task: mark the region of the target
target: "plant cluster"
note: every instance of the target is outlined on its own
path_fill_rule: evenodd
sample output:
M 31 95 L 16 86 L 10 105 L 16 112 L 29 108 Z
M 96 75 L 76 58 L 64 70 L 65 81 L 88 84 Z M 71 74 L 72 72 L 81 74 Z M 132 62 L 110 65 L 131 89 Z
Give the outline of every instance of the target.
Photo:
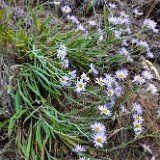
M 19 61 L 20 64 L 16 66 L 19 70 L 19 76 L 16 93 L 13 93 L 15 113 L 10 119 L 8 125 L 8 135 L 12 141 L 14 141 L 21 157 L 26 160 L 31 159 L 50 159 L 56 159 L 58 152 L 61 152 L 59 159 L 64 159 L 66 152 L 73 152 L 74 157 L 84 160 L 94 159 L 94 156 L 90 155 L 90 151 L 106 151 L 110 152 L 127 146 L 149 136 L 143 125 L 144 120 L 143 115 L 143 106 L 136 101 L 132 101 L 132 96 L 139 92 L 150 92 L 152 97 L 156 94 L 158 90 L 153 80 L 154 76 L 149 70 L 143 70 L 141 74 L 135 73 L 130 66 L 138 62 L 143 61 L 154 56 L 147 42 L 140 40 L 140 33 L 151 30 L 157 34 L 156 23 L 150 19 L 145 19 L 138 33 L 132 32 L 132 23 L 129 17 L 125 12 L 121 12 L 117 16 L 114 10 L 118 7 L 116 4 L 109 3 L 104 5 L 103 14 L 104 23 L 100 28 L 93 19 L 84 24 L 75 16 L 70 14 L 72 9 L 68 6 L 63 6 L 61 9 L 68 21 L 64 23 L 63 19 L 58 19 L 53 15 L 43 20 L 39 18 L 43 9 L 43 5 L 37 6 L 38 12 L 29 5 L 29 16 L 21 22 L 17 21 L 14 29 L 6 28 L 6 23 L 2 23 L 0 36 L 3 43 L 11 43 L 20 52 Z M 117 144 L 112 141 L 112 138 L 122 132 L 132 131 L 134 135 L 132 139 L 123 140 Z M 119 119 L 124 117 L 132 117 L 130 123 L 119 126 L 114 125 Z M 154 154 L 149 147 L 143 144 L 144 152 L 149 152 L 154 160 Z M 27 30 L 23 29 L 24 25 L 28 20 L 32 20 L 32 26 Z M 139 16 L 143 15 L 137 10 L 134 10 L 134 15 Z M 61 3 L 53 2 L 57 6 Z

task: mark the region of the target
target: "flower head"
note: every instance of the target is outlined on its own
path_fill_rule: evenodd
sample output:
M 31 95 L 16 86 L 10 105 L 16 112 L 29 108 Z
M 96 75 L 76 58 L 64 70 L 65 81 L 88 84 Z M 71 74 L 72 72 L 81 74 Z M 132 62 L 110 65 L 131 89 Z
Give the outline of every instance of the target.
M 103 124 L 99 122 L 95 122 L 95 123 L 91 125 L 91 129 L 95 132 L 105 132 L 105 130 L 106 130 L 104 125 Z
M 144 14 L 143 13 L 138 11 L 137 7 L 136 9 L 134 9 L 133 13 L 136 15 L 140 16 Z
M 70 72 L 69 73 L 71 77 L 71 78 L 75 78 L 76 76 L 76 72 L 78 71 L 74 70 Z
M 133 123 L 134 129 L 135 132 L 140 131 L 144 130 L 142 128 L 142 123 L 138 121 L 134 121 Z
M 96 22 L 91 20 L 87 23 L 89 23 L 89 25 L 94 26 L 96 26 Z
M 109 3 L 109 7 L 113 9 L 116 9 L 117 7 L 117 5 L 113 3 Z
M 157 91 L 157 87 L 153 84 L 149 83 L 151 84 L 148 84 L 147 91 L 152 92 L 150 93 L 155 94 Z
M 115 82 L 115 78 L 113 77 L 109 74 L 105 74 L 105 78 L 103 79 L 106 86 L 110 86 Z
M 114 25 L 118 24 L 118 18 L 116 17 L 109 17 L 108 20 L 112 25 Z
M 101 86 L 105 85 L 104 80 L 102 77 L 98 78 L 97 76 L 95 83 L 99 84 Z
M 61 63 L 62 67 L 66 69 L 67 68 L 69 67 L 69 60 L 67 59 L 63 60 Z
M 153 75 L 151 74 L 152 73 L 146 70 L 142 72 L 142 76 L 146 79 L 151 80 L 153 77 Z
M 93 64 L 91 62 L 90 67 L 91 71 L 96 75 L 98 74 L 98 70 L 96 69 L 95 68 Z
M 54 5 L 60 5 L 60 2 L 57 1 L 52 3 L 56 4 Z
M 80 81 L 77 81 L 76 88 L 76 90 L 78 93 L 84 90 L 85 90 L 86 84 L 86 82 L 83 82 L 82 78 Z
M 143 21 L 143 25 L 147 27 L 149 29 L 156 33 L 158 33 L 159 30 L 157 29 L 156 28 L 157 23 L 150 19 L 146 19 Z
M 123 87 L 119 84 L 120 83 L 115 82 L 114 86 L 115 90 L 114 88 L 115 94 L 118 98 L 119 97 L 124 93 Z
M 110 86 L 107 88 L 107 94 L 110 98 L 111 97 L 113 96 L 115 92 L 113 88 Z
M 155 156 L 152 156 L 151 160 L 155 160 Z
M 82 24 L 78 24 L 80 25 L 77 25 L 77 30 L 84 31 L 85 31 L 85 29 L 83 25 Z
M 142 136 L 142 130 L 138 131 L 136 131 L 135 134 L 134 140 L 137 139 L 141 138 Z
M 66 50 L 67 46 L 66 48 L 65 44 L 60 44 L 59 50 L 66 51 Z
M 98 108 L 101 112 L 101 114 L 105 114 L 107 116 L 111 116 L 112 114 L 110 110 L 104 105 L 99 105 Z
M 152 154 L 152 150 L 150 149 L 149 145 L 143 144 L 141 145 L 144 150 L 147 151 L 151 154 Z
M 60 50 L 56 51 L 59 53 L 57 55 L 58 59 L 63 60 L 65 59 L 66 54 L 67 54 L 65 50 Z
M 136 113 L 140 115 L 143 113 L 142 107 L 140 105 L 140 103 L 139 105 L 136 101 L 132 106 L 132 107 L 135 112 Z
M 120 69 L 122 70 L 117 70 L 116 73 L 116 78 L 118 78 L 120 80 L 124 80 L 128 75 L 128 70 L 126 69 Z
M 66 14 L 71 12 L 71 8 L 68 6 L 64 6 L 61 8 L 62 12 Z
M 87 82 L 88 82 L 90 78 L 88 77 L 87 76 L 83 71 L 83 75 L 82 73 L 81 78 L 82 79 Z
M 99 133 L 96 133 L 92 136 L 94 145 L 96 148 L 100 148 L 98 147 L 102 148 L 104 143 L 106 142 L 106 135 L 105 134 L 101 132 L 102 133 L 97 132 Z
M 121 111 L 122 113 L 126 113 L 126 114 L 130 112 L 122 105 L 120 105 Z
M 140 122 L 141 124 L 144 120 L 141 115 L 135 113 L 134 115 L 133 113 L 133 116 L 134 120 Z
M 74 16 L 69 16 L 70 21 L 71 20 L 78 25 L 80 23 L 78 19 Z
M 67 76 L 62 76 L 60 79 L 60 81 L 63 87 L 64 86 L 70 86 L 71 85 L 71 81 L 70 80 Z
M 79 160 L 90 160 L 90 158 L 80 157 Z
M 136 75 L 133 80 L 132 82 L 134 82 L 136 84 L 140 84 L 140 85 L 144 83 L 145 81 L 145 79 L 139 75 Z
M 76 145 L 74 149 L 73 147 L 73 152 L 77 153 L 81 152 L 85 152 L 86 150 L 83 146 L 79 145 L 78 145 L 77 146 Z

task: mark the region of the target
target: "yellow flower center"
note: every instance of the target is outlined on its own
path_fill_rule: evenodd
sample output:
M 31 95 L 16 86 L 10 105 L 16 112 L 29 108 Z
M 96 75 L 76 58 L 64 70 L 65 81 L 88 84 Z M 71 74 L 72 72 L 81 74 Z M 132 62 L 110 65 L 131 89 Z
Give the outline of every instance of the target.
M 64 9 L 63 12 L 66 13 L 67 13 L 67 9 Z
M 107 113 L 108 112 L 107 109 L 102 109 L 103 114 L 104 113 Z
M 136 128 L 140 128 L 140 124 L 137 123 L 135 126 Z
M 139 116 L 138 116 L 136 116 L 136 120 L 138 120 L 139 122 L 140 118 Z
M 114 93 L 110 90 L 109 92 L 108 90 L 108 94 L 111 95 Z
M 102 143 L 102 138 L 98 138 L 95 140 L 99 143 Z
M 146 149 L 148 152 L 149 150 L 149 146 L 146 146 L 145 150 Z
M 153 91 L 155 89 L 152 87 L 151 86 L 150 91 Z
M 62 81 L 65 81 L 65 78 L 61 78 Z
M 117 76 L 119 76 L 119 78 L 123 78 L 124 74 L 123 76 L 123 73 L 121 73 Z
M 100 130 L 99 127 L 96 127 L 95 130 L 97 132 L 101 131 Z
M 99 80 L 99 84 L 102 84 L 103 83 L 102 80 Z
M 137 81 L 142 81 L 142 79 L 143 78 L 139 77 L 138 76 Z
M 79 84 L 78 87 L 81 88 L 84 86 L 81 84 Z

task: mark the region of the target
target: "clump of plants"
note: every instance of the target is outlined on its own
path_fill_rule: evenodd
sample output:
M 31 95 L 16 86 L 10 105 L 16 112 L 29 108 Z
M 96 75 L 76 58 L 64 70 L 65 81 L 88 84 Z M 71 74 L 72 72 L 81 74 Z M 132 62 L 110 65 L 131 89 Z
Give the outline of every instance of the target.
M 29 6 L 29 16 L 22 21 L 17 21 L 14 28 L 10 29 L 4 22 L 0 28 L 1 30 L 0 36 L 3 44 L 9 43 L 15 47 L 19 53 L 18 60 L 19 64 L 15 66 L 19 71 L 18 83 L 16 87 L 16 92 L 13 93 L 15 114 L 12 116 L 7 124 L 8 130 L 8 136 L 11 142 L 15 144 L 20 156 L 25 160 L 32 159 L 65 159 L 66 156 L 71 155 L 76 159 L 84 160 L 87 159 L 97 159 L 92 152 L 105 152 L 109 153 L 140 141 L 146 137 L 153 136 L 154 134 L 149 134 L 144 126 L 144 109 L 140 102 L 133 99 L 134 95 L 140 92 L 149 92 L 153 95 L 157 93 L 157 88 L 153 80 L 154 76 L 149 70 L 143 70 L 142 73 L 135 73 L 133 68 L 129 67 L 136 63 L 154 57 L 147 42 L 139 39 L 140 35 L 142 31 L 152 30 L 157 33 L 155 22 L 149 19 L 145 19 L 139 32 L 133 33 L 131 22 L 128 15 L 124 12 L 119 15 L 114 16 L 114 10 L 118 7 L 114 4 L 104 4 L 103 13 L 103 23 L 100 28 L 95 21 L 89 21 L 85 26 L 76 16 L 70 15 L 71 9 L 68 5 L 61 8 L 68 22 L 64 24 L 63 17 L 58 20 L 54 14 L 43 20 L 39 18 L 43 10 L 43 6 L 37 7 L 38 11 Z M 144 148 L 144 153 L 148 152 L 153 160 L 154 154 L 148 145 L 142 143 L 142 148 Z M 23 27 L 29 21 L 33 22 L 29 29 Z M 131 137 L 127 137 L 129 132 L 133 133 Z M 138 10 L 135 14 L 139 17 Z M 53 3 L 59 5 L 58 1 Z M 122 139 L 116 138 L 118 136 Z

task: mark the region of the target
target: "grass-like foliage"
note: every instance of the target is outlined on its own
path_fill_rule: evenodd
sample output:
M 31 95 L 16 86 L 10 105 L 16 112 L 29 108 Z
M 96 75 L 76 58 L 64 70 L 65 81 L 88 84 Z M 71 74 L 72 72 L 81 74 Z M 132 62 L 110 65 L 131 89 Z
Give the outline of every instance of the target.
M 11 17 L 9 12 L 5 20 L 1 21 L 0 32 L 1 43 L 6 44 L 11 44 L 18 52 L 18 64 L 15 66 L 18 71 L 18 77 L 16 91 L 12 94 L 14 101 L 15 113 L 5 125 L 8 128 L 8 136 L 11 142 L 16 144 L 20 156 L 26 160 L 32 159 L 33 160 L 55 159 L 58 157 L 63 160 L 70 151 L 75 152 L 74 158 L 84 156 L 89 157 L 94 159 L 94 155 L 89 155 L 89 152 L 104 151 L 111 152 L 125 147 L 150 134 L 141 132 L 145 131 L 142 125 L 143 119 L 141 116 L 143 111 L 140 105 L 133 100 L 134 95 L 140 90 L 146 87 L 144 81 L 148 84 L 149 78 L 143 72 L 143 76 L 134 77 L 134 72 L 129 66 L 134 60 L 139 61 L 143 59 L 139 56 L 146 52 L 146 46 L 137 42 L 133 42 L 133 36 L 137 38 L 144 28 L 132 35 L 127 33 L 126 22 L 122 23 L 125 27 L 121 30 L 121 24 L 113 24 L 114 20 L 110 19 L 109 15 L 110 13 L 104 5 L 103 23 L 101 30 L 90 26 L 85 29 L 79 23 L 77 29 L 74 24 L 70 19 L 66 24 L 63 17 L 58 19 L 54 14 L 44 19 L 39 18 L 43 10 L 43 6 L 37 6 L 36 10 L 29 5 L 28 8 L 29 12 L 27 17 L 23 21 L 17 20 L 13 29 L 9 28 L 6 24 Z M 151 83 L 146 90 L 155 93 L 156 87 Z M 123 48 L 124 40 L 129 41 L 128 47 L 128 51 Z M 127 104 L 133 104 L 128 110 L 123 107 Z M 121 31 L 122 37 L 116 36 L 116 32 Z M 133 133 L 132 137 L 125 137 L 129 132 Z M 2 19 L 4 12 L 0 11 L 0 19 Z M 1 130 L 5 126 L 1 125 Z M 117 137 L 116 143 L 113 141 Z M 132 119 L 135 120 L 132 125 Z M 63 13 L 67 13 L 66 9 Z M 150 76 L 149 72 L 145 72 Z M 27 27 L 28 23 L 31 26 Z

